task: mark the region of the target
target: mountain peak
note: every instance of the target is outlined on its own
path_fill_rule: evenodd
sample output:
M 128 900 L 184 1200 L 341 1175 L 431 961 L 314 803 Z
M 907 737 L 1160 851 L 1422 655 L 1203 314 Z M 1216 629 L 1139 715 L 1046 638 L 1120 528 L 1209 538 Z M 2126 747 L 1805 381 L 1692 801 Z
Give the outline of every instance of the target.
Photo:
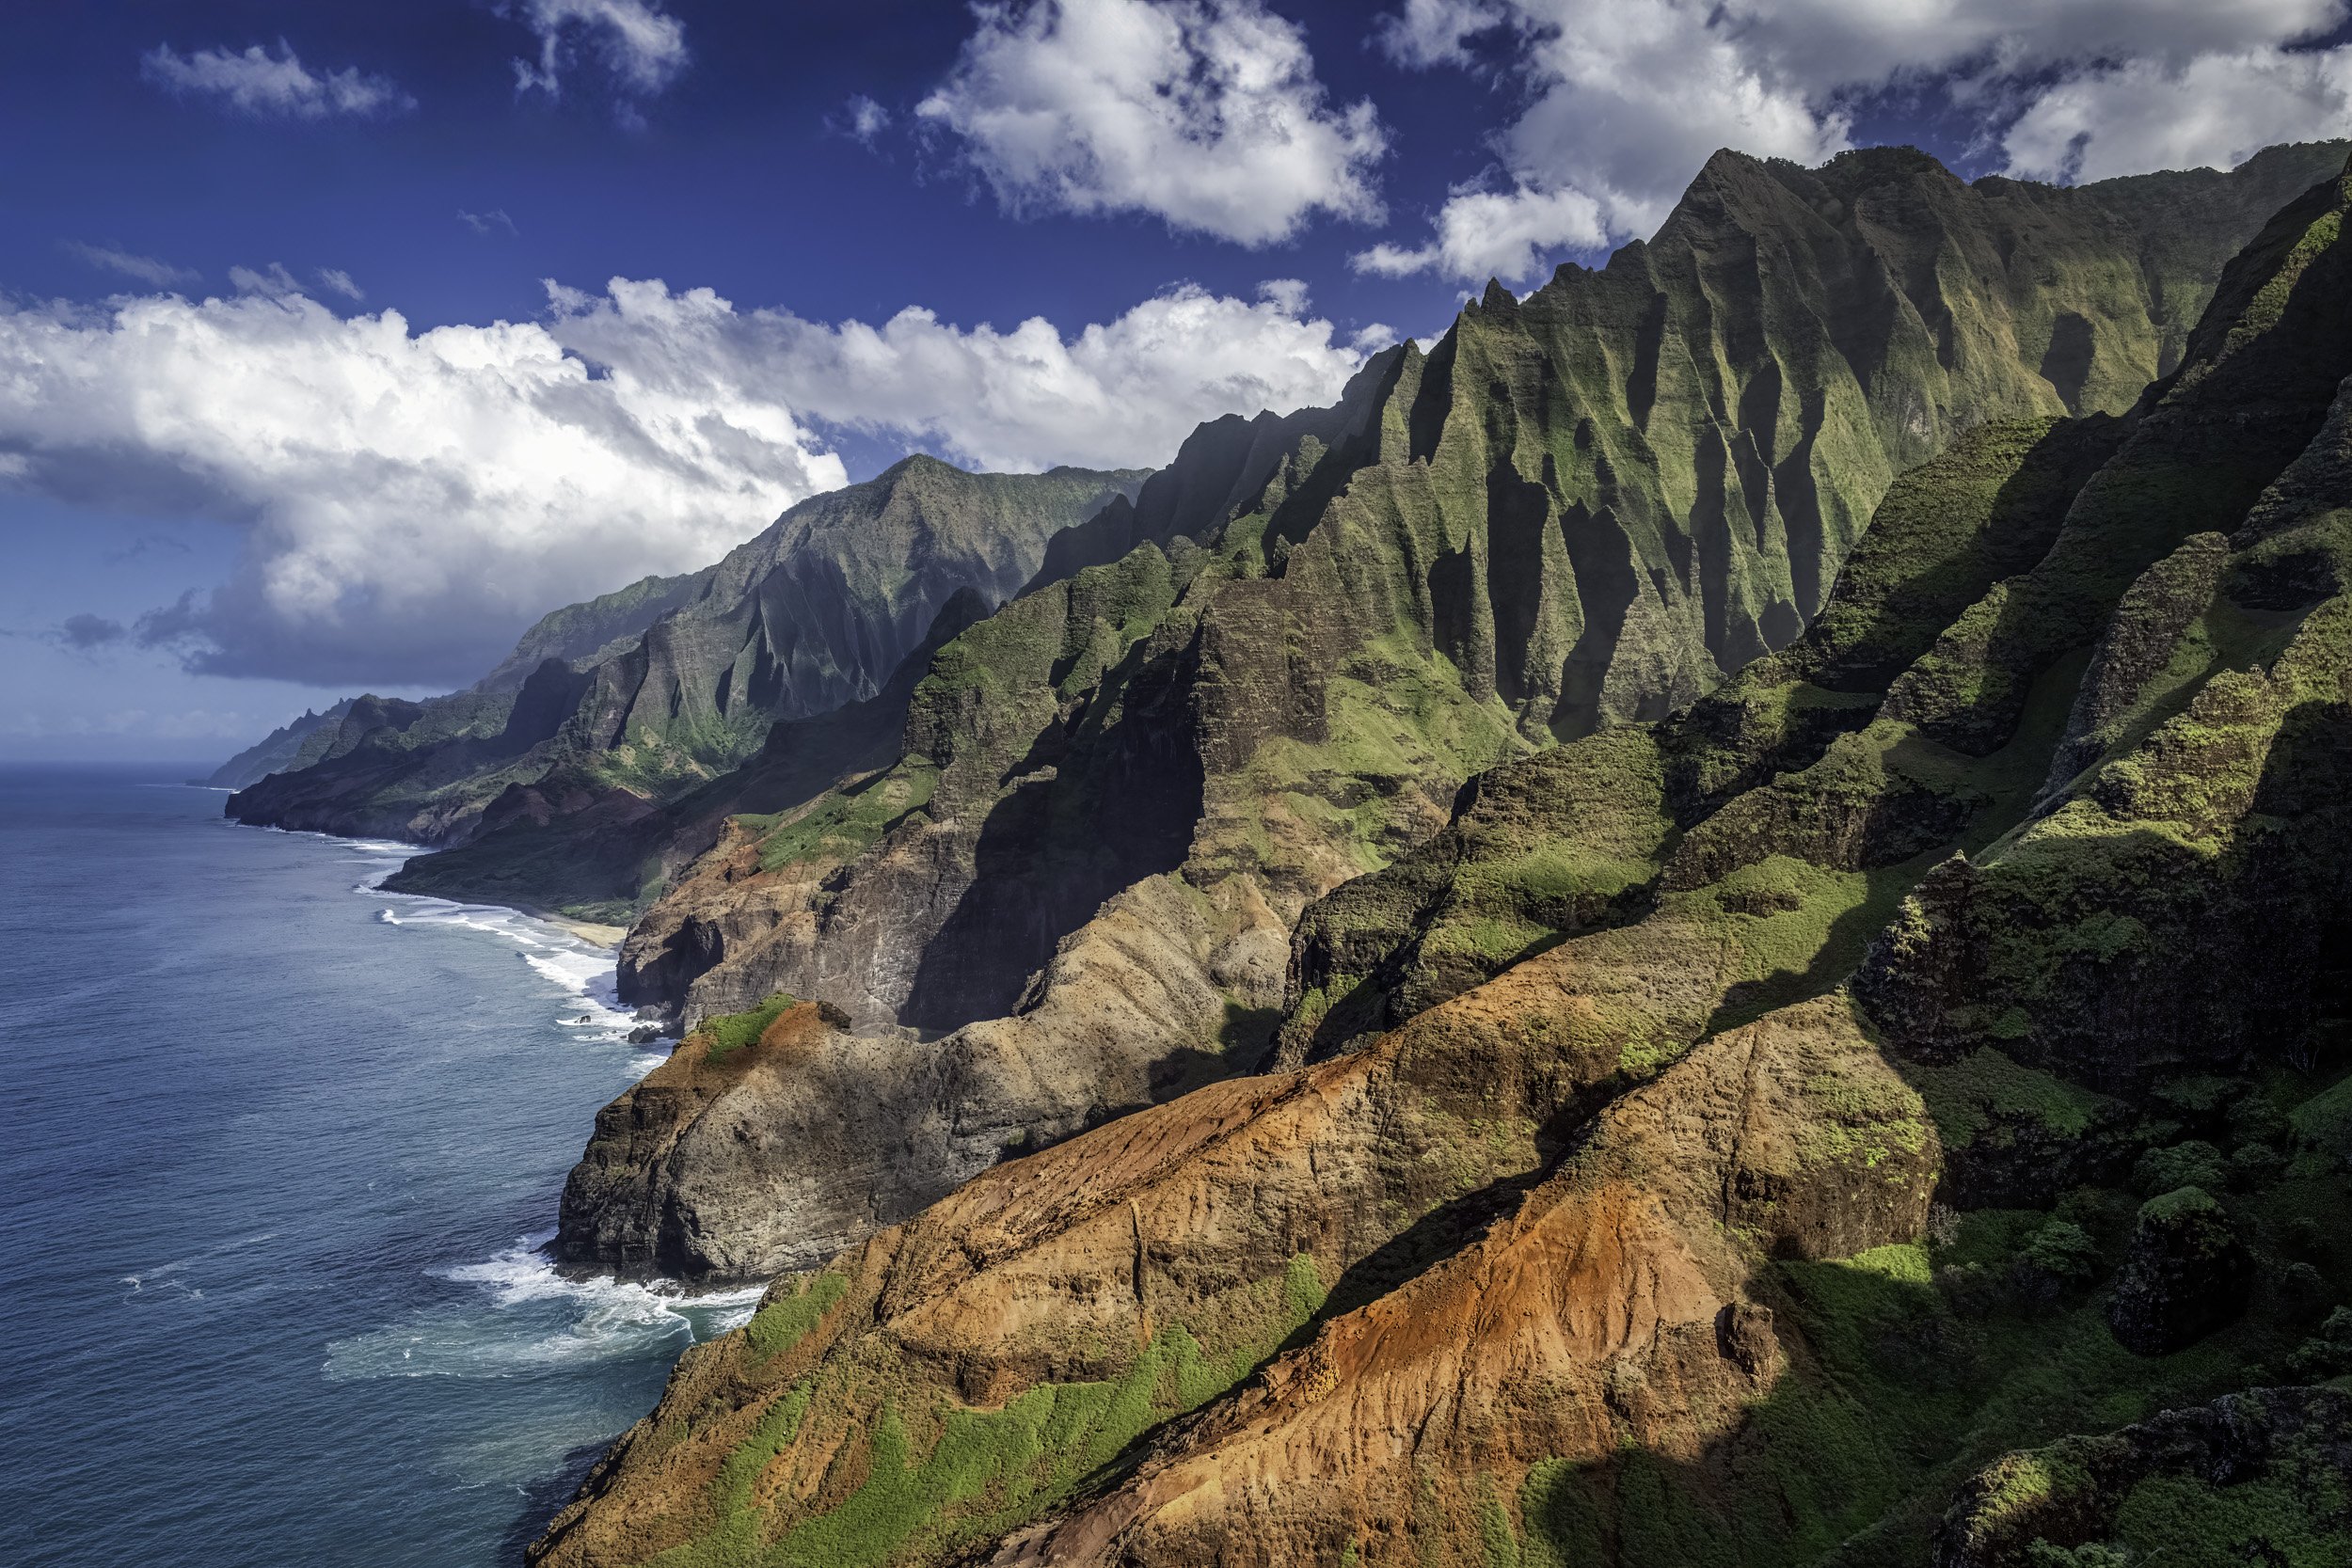
M 878 481 L 896 480 L 917 474 L 941 473 L 967 477 L 970 472 L 927 452 L 916 451 L 909 454 L 876 476 Z

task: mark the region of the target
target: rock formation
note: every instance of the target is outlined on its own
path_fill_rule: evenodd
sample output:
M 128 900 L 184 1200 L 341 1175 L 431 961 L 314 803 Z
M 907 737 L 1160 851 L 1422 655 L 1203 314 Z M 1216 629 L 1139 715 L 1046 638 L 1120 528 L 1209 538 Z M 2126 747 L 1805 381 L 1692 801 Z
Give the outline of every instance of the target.
M 1560 909 L 1470 911 L 1420 956 L 1447 976 L 1376 1007 L 1353 970 L 1285 981 L 1294 925 L 1310 902 L 1425 845 L 1480 769 L 1564 737 L 1617 736 L 1491 778 L 1536 781 L 1554 769 L 1686 769 L 1611 728 L 1668 713 L 1800 631 L 1897 473 L 1966 431 L 2010 431 L 1920 490 L 1929 509 L 1956 483 L 1980 506 L 2028 514 L 1956 566 L 1893 609 L 1928 637 L 1996 578 L 2030 565 L 2117 431 L 2094 413 L 2052 432 L 2065 408 L 2120 408 L 2190 341 L 2181 301 L 2208 298 L 2229 252 L 2343 150 L 2280 150 L 2239 171 L 2058 190 L 1994 180 L 1967 186 L 1918 153 L 1881 149 L 1811 171 L 1722 154 L 1656 237 L 1597 272 L 1570 267 L 1524 301 L 1490 290 L 1425 356 L 1412 344 L 1375 358 L 1333 410 L 1204 431 L 1125 508 L 1095 520 L 1032 591 L 945 646 L 913 696 L 897 765 L 801 806 L 736 820 L 634 927 L 622 954 L 622 994 L 695 1023 L 784 991 L 837 1005 L 867 1037 L 914 1030 L 894 1048 L 861 1046 L 835 1092 L 887 1101 L 920 1080 L 956 1097 L 912 1106 L 883 1221 L 947 1191 L 1008 1146 L 1031 1147 L 1261 1057 L 1268 1026 L 1287 1009 L 1286 1036 L 1387 1025 L 1583 921 L 1623 919 L 1652 893 L 1664 835 L 1776 768 L 1768 751 L 1746 762 L 1756 776 L 1664 782 L 1674 799 L 1600 790 L 1617 828 L 1588 844 L 1615 872 L 1540 855 L 1512 873 L 1563 891 Z M 1864 695 L 1917 653 L 1896 633 L 1785 707 L 1706 705 L 1698 723 L 1778 724 L 1789 752 L 1868 719 Z M 1840 871 L 1901 860 L 1951 836 L 1973 805 L 1918 788 L 1843 823 Z M 1732 816 L 1683 848 L 1666 888 L 1717 880 L 1748 826 Z M 2068 313 L 2090 322 L 2081 381 L 2049 380 L 2048 339 Z M 1815 800 L 1761 795 L 1740 810 L 1812 814 Z M 770 1268 L 812 1262 L 816 1242 L 765 1256 Z M 610 1258 L 585 1231 L 565 1230 L 567 1255 Z M 1330 1027 L 1300 1017 L 1347 996 Z M 842 1219 L 812 1215 L 811 1237 L 838 1235 Z
M 1130 979 L 1265 978 L 1263 934 L 1296 925 L 1281 989 L 1237 991 L 1263 1073 L 1225 1077 L 1034 1148 L 1016 1142 L 830 1259 L 797 1259 L 744 1329 L 685 1355 L 660 1405 L 618 1443 L 532 1555 L 559 1565 L 1192 1564 L 2008 1564 L 2332 1560 L 2347 1528 L 2343 1396 L 2249 1386 L 2351 1369 L 2352 1251 L 2343 1019 L 2352 672 L 2352 172 L 2287 201 L 2222 271 L 2173 366 L 2122 412 L 1979 419 L 1884 493 L 1809 627 L 1673 714 L 1581 728 L 1523 758 L 1525 708 L 1408 605 L 1442 533 L 1382 532 L 1443 464 L 1414 420 L 1444 352 L 1386 368 L 1380 417 L 1284 479 L 1314 513 L 1095 563 L 947 642 L 910 703 L 908 758 L 803 816 L 739 826 L 679 895 L 773 899 L 745 927 L 655 914 L 631 941 L 636 973 L 706 1003 L 670 1102 L 600 1127 L 596 1180 L 627 1186 L 659 1151 L 757 1144 L 742 1085 L 771 1068 L 799 1095 L 878 1095 L 860 1052 L 966 1075 L 876 1133 L 875 1151 L 954 1149 L 958 1107 L 1069 1093 L 1092 1069 L 1047 1051 L 1082 1021 L 1129 1071 L 1170 1037 L 1092 976 L 1121 914 Z M 998 983 L 966 947 L 935 961 L 872 941 L 832 970 L 818 932 L 874 879 L 985 885 L 970 804 L 989 775 L 1011 783 L 1009 886 L 1058 853 L 1115 877 L 1143 851 L 1092 839 L 1105 787 L 1141 756 L 1202 801 L 1181 863 L 1144 873 L 1059 944 L 1011 1016 L 876 1047 L 942 961 L 959 987 Z M 1430 758 L 1463 757 L 1469 713 L 1492 717 L 1497 752 L 1413 847 Z M 747 948 L 837 1006 L 862 1036 L 736 985 Z M 1387 867 L 1325 893 L 1312 873 L 1347 844 L 1383 847 Z M 1189 970 L 1159 961 L 1168 921 L 1201 936 Z M 799 1223 L 856 1229 L 819 1197 Z M 1183 736 L 1197 773 L 1151 746 Z M 809 1185 L 806 1161 L 762 1178 Z

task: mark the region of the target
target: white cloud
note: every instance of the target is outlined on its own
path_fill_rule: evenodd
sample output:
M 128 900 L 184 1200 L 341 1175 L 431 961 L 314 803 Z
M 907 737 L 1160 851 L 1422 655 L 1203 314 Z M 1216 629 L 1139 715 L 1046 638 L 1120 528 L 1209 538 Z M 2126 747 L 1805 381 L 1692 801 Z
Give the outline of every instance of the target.
M 322 287 L 357 302 L 365 300 L 365 292 L 353 278 L 348 272 L 339 268 L 327 267 L 319 270 L 317 276 Z
M 0 306 L 0 478 L 79 501 L 224 518 L 246 528 L 246 550 L 230 582 L 143 619 L 139 641 L 184 648 L 198 671 L 369 685 L 453 685 L 475 677 L 537 613 L 648 574 L 690 570 L 713 561 L 791 503 L 846 480 L 816 429 L 851 427 L 935 445 L 995 467 L 1158 463 L 1200 419 L 1328 400 L 1360 362 L 1361 346 L 1336 343 L 1330 323 L 1307 317 L 1303 287 L 1281 281 L 1252 302 L 1178 288 L 1067 337 L 1041 319 L 1009 328 L 961 327 L 912 308 L 879 325 L 815 324 L 783 311 L 741 309 L 708 291 L 616 279 L 598 296 L 553 286 L 548 322 L 415 330 L 394 310 L 339 318 L 274 268 L 231 298 L 120 297 L 100 308 Z
M 155 258 L 130 252 L 119 247 L 62 241 L 61 248 L 91 266 L 112 272 L 156 288 L 167 288 L 196 280 L 199 275 L 192 271 Z
M 1600 201 L 1575 189 L 1537 190 L 1523 187 L 1504 192 L 1471 190 L 1456 192 L 1438 215 L 1438 235 L 1426 245 L 1409 249 L 1384 243 L 1352 258 L 1355 269 L 1393 277 L 1434 269 L 1451 277 L 1525 278 L 1542 270 L 1549 257 L 1563 249 L 1592 249 L 1606 244 L 1608 233 Z
M 2352 135 L 2352 46 L 2320 51 L 2268 51 L 2203 55 L 2176 68 L 2153 60 L 2137 60 L 2074 73 L 2041 93 L 2001 138 L 2010 173 L 2042 180 L 2094 180 L 2162 167 L 2233 166 L 2266 145 Z
M 1466 65 L 1471 62 L 1466 40 L 1503 24 L 1508 16 L 1500 0 L 1406 0 L 1398 11 L 1382 16 L 1375 25 L 1375 39 L 1393 60 L 1408 66 Z
M 537 61 L 515 60 L 517 91 L 541 90 L 551 97 L 560 96 L 562 76 L 580 45 L 591 48 L 625 92 L 646 95 L 661 92 L 681 73 L 690 60 L 683 22 L 662 10 L 660 0 L 525 0 L 519 14 L 541 42 Z
M 1436 234 L 1420 245 L 1380 245 L 1356 258 L 1359 269 L 1390 274 L 1433 269 L 1471 282 L 1490 274 L 1518 281 L 1538 276 L 1558 254 L 1652 231 L 1710 152 L 1721 147 L 1813 164 L 1847 147 L 1854 99 L 1885 90 L 1936 91 L 1985 122 L 1989 140 L 2006 147 L 2012 173 L 2069 179 L 2197 164 L 2227 165 L 2272 141 L 2340 135 L 2346 129 L 2344 53 L 2288 50 L 2344 23 L 2347 0 L 1407 0 L 1376 32 L 1389 55 L 1406 67 L 1471 66 L 1481 34 L 1509 47 L 1510 70 L 1528 94 L 1518 117 L 1493 139 L 1502 179 L 1456 190 L 1435 218 Z
M 280 40 L 276 55 L 257 44 L 237 55 L 221 48 L 203 49 L 183 57 L 167 45 L 159 45 L 141 58 L 144 75 L 176 93 L 216 96 L 234 110 L 259 118 L 280 117 L 316 120 L 339 114 L 363 118 L 404 112 L 416 107 L 416 100 L 388 77 L 365 74 L 354 68 L 317 73 L 305 67 L 290 45 Z
M 257 270 L 239 265 L 230 267 L 229 275 L 231 285 L 240 293 L 276 297 L 303 293 L 301 285 L 281 263 L 273 262 L 264 270 Z
M 1254 245 L 1288 239 L 1315 213 L 1373 221 L 1382 211 L 1370 176 L 1387 143 L 1369 101 L 1336 109 L 1316 76 L 1303 31 L 1254 0 L 1038 0 L 1024 6 L 978 5 L 978 25 L 948 77 L 916 107 L 917 117 L 961 138 L 966 156 L 1009 208 L 1084 214 L 1147 212 L 1176 227 Z
M 602 297 L 557 290 L 555 333 L 567 345 L 685 402 L 770 401 L 831 425 L 932 440 L 987 468 L 1037 469 L 1060 462 L 1105 467 L 1161 464 L 1196 423 L 1231 412 L 1249 414 L 1329 401 L 1362 361 L 1359 348 L 1335 342 L 1333 324 L 1308 316 L 1304 286 L 1291 279 L 1268 283 L 1256 302 L 1212 294 L 1194 286 L 1172 289 L 1067 338 L 1041 317 L 1005 329 L 943 324 L 931 310 L 909 307 L 878 326 L 853 321 L 829 326 L 777 310 L 741 310 L 706 288 L 675 293 L 661 283 L 614 280 Z
M 457 217 L 476 234 L 486 235 L 501 231 L 510 237 L 516 237 L 518 231 L 512 218 L 501 208 L 479 214 L 463 210 L 458 210 Z
M 27 463 L 22 483 L 88 500 L 207 511 L 247 526 L 247 550 L 231 582 L 143 626 L 149 640 L 188 638 L 198 669 L 359 682 L 455 682 L 479 673 L 533 614 L 650 572 L 676 571 L 711 561 L 792 501 L 843 482 L 839 460 L 819 450 L 788 410 L 771 404 L 685 402 L 620 370 L 596 378 L 541 325 L 455 325 L 415 334 L 396 311 L 342 319 L 296 293 L 190 302 L 167 296 L 117 300 L 95 311 L 0 306 L 0 443 Z
M 845 104 L 847 132 L 854 140 L 870 145 L 891 123 L 891 115 L 873 98 L 861 94 L 852 96 Z

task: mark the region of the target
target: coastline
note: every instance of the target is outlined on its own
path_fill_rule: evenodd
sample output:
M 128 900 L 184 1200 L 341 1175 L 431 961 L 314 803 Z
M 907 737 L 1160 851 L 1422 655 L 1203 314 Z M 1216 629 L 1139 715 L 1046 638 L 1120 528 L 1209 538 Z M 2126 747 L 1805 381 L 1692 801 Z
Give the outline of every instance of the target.
M 596 947 L 617 951 L 628 932 L 628 927 L 582 922 L 517 906 L 508 906 L 522 913 L 557 927 Z
M 486 908 L 502 909 L 555 927 L 579 940 L 599 949 L 617 952 L 629 927 L 580 921 L 529 903 L 491 898 L 454 900 L 433 895 L 401 894 L 405 895 L 454 906 L 470 903 Z M 294 832 L 353 845 L 388 846 L 401 851 L 409 860 L 437 852 L 437 847 L 397 840 L 310 829 L 290 829 L 271 824 L 241 823 L 224 816 L 224 819 L 241 827 L 255 827 L 265 832 Z M 215 786 L 183 780 L 179 787 L 230 793 Z

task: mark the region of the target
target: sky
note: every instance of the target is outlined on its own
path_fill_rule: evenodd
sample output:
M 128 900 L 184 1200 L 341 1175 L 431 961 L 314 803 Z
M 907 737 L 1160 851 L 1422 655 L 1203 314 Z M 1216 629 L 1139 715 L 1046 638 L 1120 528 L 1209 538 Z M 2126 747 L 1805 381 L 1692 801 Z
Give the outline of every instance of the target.
M 1961 171 L 2071 182 L 2165 167 L 2230 166 L 2267 144 L 2352 134 L 2352 0 L 414 0 L 396 8 L 248 0 L 85 0 L 0 15 L 0 761 L 224 756 L 301 711 L 363 689 L 414 696 L 469 684 L 542 612 L 643 577 L 706 565 L 799 499 L 872 475 L 912 450 L 993 469 L 1158 465 L 1200 420 L 1328 401 L 1366 355 L 1404 336 L 1431 337 L 1491 276 L 1520 291 L 1652 230 L 1718 146 L 1815 164 L 1851 145 L 1914 143 Z

